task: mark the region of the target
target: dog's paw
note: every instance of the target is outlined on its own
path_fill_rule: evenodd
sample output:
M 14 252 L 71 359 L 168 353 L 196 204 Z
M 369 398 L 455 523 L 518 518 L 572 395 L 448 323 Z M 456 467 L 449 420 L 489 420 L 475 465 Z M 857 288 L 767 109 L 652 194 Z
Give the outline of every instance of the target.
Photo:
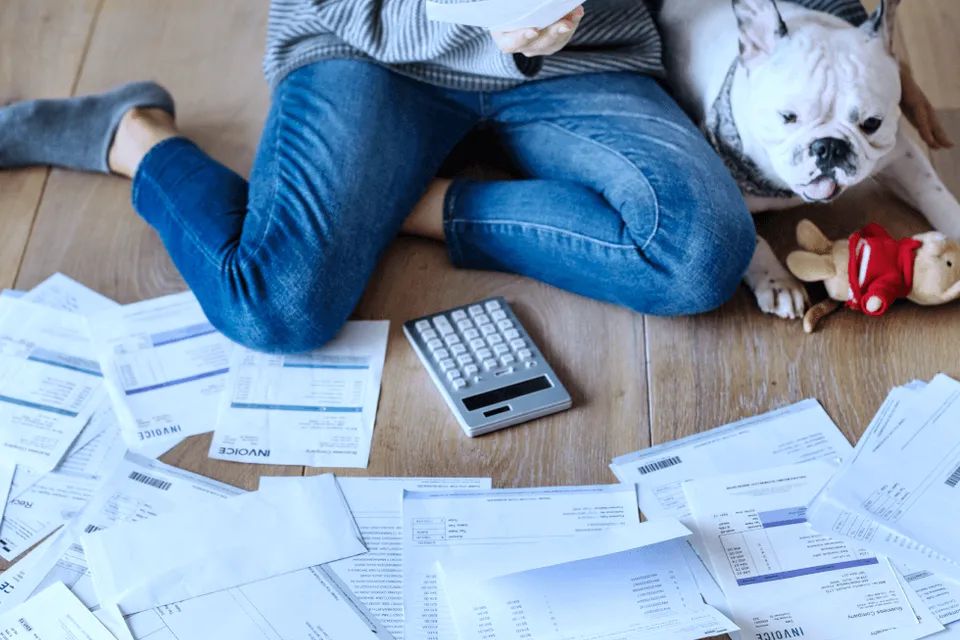
M 801 282 L 789 275 L 762 279 L 753 290 L 759 307 L 765 313 L 772 314 L 785 319 L 800 319 L 809 305 L 809 301 L 806 290 Z

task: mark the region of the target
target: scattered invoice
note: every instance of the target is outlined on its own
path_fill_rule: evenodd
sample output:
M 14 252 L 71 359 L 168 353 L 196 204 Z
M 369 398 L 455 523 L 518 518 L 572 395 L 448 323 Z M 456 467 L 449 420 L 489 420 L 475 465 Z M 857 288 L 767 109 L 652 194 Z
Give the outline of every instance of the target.
M 211 458 L 251 463 L 339 467 L 367 467 L 380 391 L 389 327 L 388 321 L 353 321 L 347 323 L 335 339 L 319 350 L 299 355 L 263 354 L 237 346 L 234 350 L 215 432 L 209 452 Z

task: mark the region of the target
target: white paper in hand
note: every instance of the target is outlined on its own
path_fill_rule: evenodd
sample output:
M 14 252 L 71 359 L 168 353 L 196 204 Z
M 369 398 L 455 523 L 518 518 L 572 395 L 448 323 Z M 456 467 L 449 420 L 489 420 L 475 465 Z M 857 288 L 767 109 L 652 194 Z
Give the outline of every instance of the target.
M 582 4 L 585 0 L 479 0 L 455 2 L 427 0 L 426 11 L 428 19 L 435 21 L 482 27 L 497 31 L 507 31 L 525 28 L 544 28 L 556 22 Z
M 80 536 L 96 591 L 102 605 L 118 604 L 125 615 L 161 605 L 176 602 L 365 552 L 359 532 L 333 476 L 329 474 L 272 483 L 263 489 L 196 508 L 188 508 L 139 522 L 120 523 L 108 529 Z

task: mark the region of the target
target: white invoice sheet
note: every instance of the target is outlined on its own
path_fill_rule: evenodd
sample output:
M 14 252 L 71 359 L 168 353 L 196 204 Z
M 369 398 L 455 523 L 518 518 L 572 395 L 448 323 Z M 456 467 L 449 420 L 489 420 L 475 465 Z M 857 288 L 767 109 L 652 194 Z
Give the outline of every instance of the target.
M 60 273 L 55 273 L 22 296 L 23 300 L 49 307 L 84 315 L 92 314 L 107 309 L 118 307 L 118 303 Z
M 588 541 L 602 531 L 628 533 L 639 528 L 639 516 L 633 487 L 625 485 L 597 486 L 455 492 L 403 492 L 403 576 L 405 623 L 404 637 L 409 639 L 454 640 L 457 636 L 444 591 L 440 588 L 439 564 L 471 559 L 478 563 L 528 562 L 540 558 L 540 567 L 554 563 L 558 549 L 579 555 L 561 560 L 569 561 L 603 554 L 606 550 L 589 545 Z
M 63 584 L 57 583 L 30 600 L 5 614 L 0 615 L 0 638 L 8 639 L 41 640 L 115 640 L 112 635 Z
M 90 326 L 110 394 L 129 449 L 154 457 L 161 454 L 188 436 L 212 430 L 226 376 L 231 343 L 210 324 L 193 294 L 185 292 L 103 311 L 90 317 Z
M 71 451 L 52 472 L 43 475 L 28 473 L 22 467 L 18 468 L 0 527 L 0 556 L 12 560 L 74 517 L 85 508 L 97 489 L 118 463 L 126 450 L 110 408 L 107 404 L 97 415 L 99 434 L 82 447 Z
M 640 524 L 639 530 L 631 533 L 633 549 L 491 577 L 476 578 L 488 573 L 483 565 L 455 560 L 443 564 L 443 583 L 461 640 L 508 640 L 527 637 L 539 640 L 629 640 L 635 638 L 668 639 L 700 638 L 735 631 L 737 627 L 716 610 L 706 605 L 686 561 L 686 538 L 690 532 L 673 518 Z
M 325 566 L 345 583 L 356 597 L 398 640 L 402 640 L 404 623 L 402 574 L 403 524 L 402 511 L 403 491 L 429 491 L 491 489 L 490 478 L 384 478 L 340 477 L 338 481 L 368 549 L 368 553 L 331 563 Z M 264 477 L 261 482 L 270 480 Z
M 389 326 L 388 321 L 355 321 L 347 323 L 336 338 L 320 350 L 298 355 L 263 354 L 237 346 L 233 352 L 226 388 L 209 454 L 212 458 L 250 463 L 362 468 L 367 466 L 377 408 Z
M 960 383 L 944 375 L 939 375 L 923 388 L 916 390 L 897 389 L 871 424 L 854 454 L 811 505 L 809 516 L 811 523 L 819 530 L 850 539 L 892 558 L 960 581 L 960 539 L 957 515 L 960 511 L 960 392 Z
M 103 530 L 79 534 L 100 606 L 117 605 L 125 615 L 199 596 L 366 552 L 354 520 L 332 475 L 326 475 L 289 478 L 270 484 L 259 490 L 205 505 L 182 505 L 175 511 L 140 521 L 118 523 Z M 256 562 L 243 561 L 255 556 Z
M 846 640 L 852 638 L 894 638 L 906 640 L 923 637 L 943 628 L 921 603 L 909 600 L 888 560 L 854 544 L 816 533 L 806 521 L 806 505 L 828 480 L 836 468 L 822 461 L 688 481 L 684 486 L 698 532 L 698 539 L 713 573 L 725 594 L 734 620 L 746 637 L 809 637 L 821 640 Z
M 901 563 L 892 562 L 902 579 L 917 595 L 942 625 L 950 625 L 960 622 L 960 583 L 944 578 L 924 569 L 914 569 Z M 960 633 L 960 624 L 956 624 L 956 628 Z
M 89 419 L 100 400 L 103 379 L 93 351 L 85 320 L 82 316 L 14 299 L 0 299 L 0 450 L 4 461 L 42 472 L 54 469 Z
M 747 471 L 816 460 L 834 461 L 848 455 L 852 447 L 817 401 L 810 399 L 777 410 L 616 458 L 612 461 L 611 469 L 621 482 L 636 483 L 640 507 L 646 517 L 652 518 L 668 516 L 678 518 L 690 527 L 690 514 L 683 495 L 682 481 L 735 471 Z
M 140 455 L 127 452 L 82 510 L 65 529 L 36 549 L 2 576 L 7 581 L 0 585 L 0 612 L 24 600 L 37 591 L 56 582 L 63 582 L 88 608 L 95 609 L 99 604 L 78 535 L 108 528 L 120 522 L 139 522 L 163 513 L 169 513 L 184 505 L 204 506 L 244 493 L 243 490 Z

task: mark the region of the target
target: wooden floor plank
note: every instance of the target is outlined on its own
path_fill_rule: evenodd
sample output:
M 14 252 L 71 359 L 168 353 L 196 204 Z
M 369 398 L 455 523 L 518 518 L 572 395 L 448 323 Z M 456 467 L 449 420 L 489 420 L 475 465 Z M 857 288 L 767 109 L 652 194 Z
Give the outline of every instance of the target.
M 244 175 L 249 170 L 268 104 L 268 90 L 259 68 L 265 34 L 267 3 L 229 0 L 170 0 L 153 4 L 138 0 L 105 0 L 77 86 L 77 94 L 100 91 L 130 80 L 155 79 L 169 88 L 177 100 L 178 120 L 185 132 L 216 157 Z M 154 232 L 134 214 L 130 204 L 130 181 L 115 177 L 54 171 L 50 177 L 17 283 L 26 289 L 58 270 L 121 302 L 132 302 L 186 288 Z M 256 488 L 259 474 L 301 474 L 301 467 L 261 467 L 210 460 L 206 455 L 210 435 L 192 437 L 162 458 L 167 462 L 246 488 Z
M 69 95 L 73 88 L 100 0 L 87 0 L 65 3 L 60 0 L 6 0 L 0 4 L 0 104 L 26 99 Z M 48 173 L 46 169 L 32 169 L 0 172 L 0 288 L 13 286 Z
M 903 4 L 898 13 L 898 28 L 902 35 L 914 74 L 919 84 L 927 91 L 934 106 L 939 109 L 960 109 L 960 76 L 957 72 L 957 61 L 960 57 L 960 40 L 956 35 L 960 29 L 960 3 L 950 0 L 912 0 Z
M 641 317 L 627 311 L 588 300 L 516 276 L 451 269 L 443 246 L 425 240 L 401 239 L 389 251 L 356 315 L 363 318 L 386 318 L 391 320 L 390 340 L 370 466 L 357 474 L 393 476 L 492 476 L 496 486 L 564 485 L 614 482 L 607 466 L 612 456 L 648 445 L 648 431 Z M 474 439 L 466 438 L 401 332 L 402 321 L 492 295 L 505 296 L 542 349 L 575 400 L 573 410 Z

